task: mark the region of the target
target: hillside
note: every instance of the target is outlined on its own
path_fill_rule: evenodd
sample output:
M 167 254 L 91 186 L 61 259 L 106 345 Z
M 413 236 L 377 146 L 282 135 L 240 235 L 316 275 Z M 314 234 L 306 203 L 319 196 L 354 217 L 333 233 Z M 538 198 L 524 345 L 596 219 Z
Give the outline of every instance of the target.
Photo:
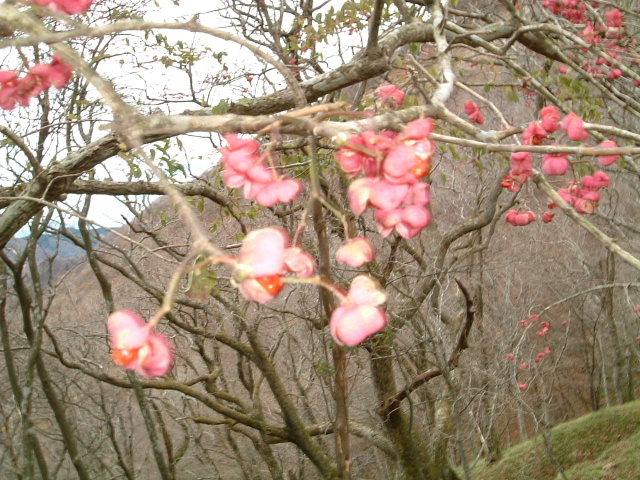
M 546 446 L 543 436 L 522 443 L 508 449 L 502 459 L 489 467 L 480 467 L 474 471 L 473 480 L 559 480 L 565 478 L 569 480 L 606 480 L 623 479 L 627 480 L 640 479 L 640 457 L 638 453 L 640 446 L 640 400 L 623 405 L 600 410 L 554 427 L 551 431 Z M 564 478 L 559 470 L 564 472 Z

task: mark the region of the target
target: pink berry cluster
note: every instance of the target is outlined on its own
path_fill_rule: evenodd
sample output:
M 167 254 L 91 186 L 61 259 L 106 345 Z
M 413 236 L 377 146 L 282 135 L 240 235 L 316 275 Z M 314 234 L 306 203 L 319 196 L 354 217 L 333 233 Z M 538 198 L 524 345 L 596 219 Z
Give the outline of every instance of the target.
M 534 360 L 535 363 L 540 363 L 544 358 L 550 354 L 551 354 L 551 350 L 549 347 L 545 347 L 547 348 L 543 352 L 539 352 Z
M 365 176 L 356 180 L 350 185 L 348 195 L 351 208 L 356 215 L 362 215 L 370 206 L 375 210 L 374 216 L 378 229 L 383 237 L 388 237 L 395 229 L 403 238 L 413 238 L 430 223 L 431 215 L 426 207 L 430 202 L 429 185 L 421 180 L 431 170 L 431 158 L 435 149 L 434 143 L 429 137 L 434 127 L 432 119 L 419 119 L 411 122 L 399 133 L 384 131 L 380 133 L 369 131 L 349 138 L 346 144 L 336 154 L 336 158 L 347 175 L 352 178 L 360 174 Z
M 606 14 L 605 19 L 606 25 L 594 24 L 590 21 L 586 21 L 586 26 L 580 33 L 581 38 L 587 43 L 591 45 L 598 45 L 602 47 L 608 56 L 617 60 L 629 51 L 628 44 L 624 39 L 625 35 L 625 31 L 622 13 L 619 9 L 613 9 Z M 589 73 L 593 75 L 603 75 L 606 73 L 608 80 L 615 80 L 623 76 L 622 70 L 614 66 L 611 62 L 603 57 L 599 57 L 595 60 L 588 60 L 583 63 L 582 68 Z M 637 64 L 638 60 L 634 58 L 629 58 L 629 62 Z
M 244 194 L 247 199 L 254 199 L 262 206 L 269 207 L 281 202 L 288 202 L 294 199 L 302 190 L 302 183 L 294 179 L 285 179 L 278 175 L 275 169 L 267 167 L 265 163 L 267 156 L 259 153 L 261 146 L 258 141 L 251 139 L 244 139 L 235 134 L 223 136 L 230 146 L 219 149 L 225 169 L 223 175 L 224 182 L 230 188 L 238 188 L 243 187 Z
M 72 67 L 60 60 L 59 56 L 55 54 L 50 64 L 38 63 L 29 68 L 28 73 L 20 78 L 19 72 L 8 70 L 0 70 L 0 108 L 7 110 L 14 109 L 17 104 L 27 107 L 32 99 L 51 87 L 61 88 L 67 84 L 71 77 L 73 72 Z
M 561 114 L 555 106 L 547 106 L 540 111 L 540 121 L 531 122 L 524 131 L 522 135 L 522 144 L 527 145 L 540 145 L 550 135 L 558 131 L 563 132 L 560 138 L 564 136 L 573 141 L 582 142 L 588 140 L 589 134 L 585 129 L 584 122 L 579 116 L 572 112 L 567 115 L 561 120 Z M 580 213 L 585 214 L 593 213 L 600 199 L 599 190 L 608 186 L 609 178 L 603 171 L 596 171 L 593 176 L 586 176 L 578 182 L 569 182 L 567 189 L 561 189 L 558 193 Z M 510 158 L 512 168 L 509 173 L 503 177 L 502 186 L 512 192 L 518 192 L 524 183 L 533 176 L 533 156 L 528 152 L 514 152 Z M 566 153 L 556 153 L 543 155 L 541 169 L 544 174 L 550 176 L 562 176 L 569 170 L 571 164 Z M 524 226 L 536 220 L 537 216 L 531 211 L 510 210 L 507 214 L 506 221 L 515 226 Z M 610 166 L 618 160 L 619 155 L 604 155 L 599 157 L 599 161 L 602 166 Z M 617 144 L 610 140 L 600 142 L 599 148 L 617 148 Z M 543 213 L 543 220 L 546 224 L 553 219 L 554 215 L 550 210 Z M 555 204 L 551 201 L 548 208 L 555 208 Z
M 173 362 L 173 350 L 169 338 L 159 333 L 154 333 L 151 325 L 146 323 L 138 314 L 125 310 L 112 313 L 108 319 L 108 329 L 111 337 L 112 357 L 114 363 L 128 370 L 133 370 L 145 377 L 157 377 L 163 375 L 169 371 Z
M 485 118 L 481 111 L 479 107 L 475 102 L 471 101 L 467 101 L 464 105 L 464 110 L 467 115 L 470 122 L 480 124 L 484 124 Z
M 82 13 L 88 10 L 93 2 L 93 0 L 28 0 L 34 3 L 44 6 L 48 6 L 49 9 L 54 12 L 62 12 L 70 15 Z
M 586 19 L 586 13 L 587 7 L 583 0 L 543 0 L 542 5 L 545 8 L 555 15 L 561 16 L 573 23 L 584 23 Z
M 383 104 L 393 109 L 401 107 L 404 103 L 405 99 L 405 93 L 399 89 L 396 85 L 385 85 L 378 88 L 377 94 Z
M 578 213 L 585 214 L 592 214 L 601 198 L 600 189 L 605 188 L 609 186 L 609 177 L 604 171 L 596 171 L 593 176 L 586 176 L 582 178 L 580 182 L 569 182 L 567 188 L 561 189 L 557 192 L 564 200 L 575 208 Z M 551 202 L 548 207 L 553 208 L 555 205 Z
M 609 56 L 617 60 L 622 55 L 629 51 L 628 42 L 624 40 L 625 34 L 623 15 L 619 9 L 615 8 L 606 13 L 604 17 L 605 25 L 597 21 L 595 22 L 588 18 L 588 9 L 586 3 L 582 0 L 543 0 L 542 5 L 554 14 L 562 17 L 577 25 L 585 25 L 579 35 L 588 44 L 601 46 Z M 588 60 L 582 63 L 582 68 L 590 74 L 604 76 L 613 81 L 623 76 L 623 71 L 615 66 L 608 60 L 600 56 L 597 60 Z M 632 57 L 628 61 L 637 64 L 638 60 Z M 566 73 L 567 69 L 563 66 L 561 72 Z M 635 86 L 640 86 L 640 82 L 634 81 Z M 587 49 L 583 49 L 583 53 L 587 53 Z M 596 7 L 595 1 L 592 6 Z

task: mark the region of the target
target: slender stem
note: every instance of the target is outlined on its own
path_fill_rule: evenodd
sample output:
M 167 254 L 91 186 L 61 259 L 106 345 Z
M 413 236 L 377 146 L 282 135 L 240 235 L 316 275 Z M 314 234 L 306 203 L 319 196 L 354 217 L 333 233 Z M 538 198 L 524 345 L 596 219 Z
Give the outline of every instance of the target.
M 334 387 L 334 396 L 336 412 L 336 417 L 334 423 L 334 433 L 337 465 L 340 480 L 351 480 L 351 474 L 350 442 L 349 427 L 348 394 L 347 373 L 346 375 L 347 362 L 347 354 L 344 348 L 340 346 L 334 346 L 333 351 L 333 359 L 335 374 Z

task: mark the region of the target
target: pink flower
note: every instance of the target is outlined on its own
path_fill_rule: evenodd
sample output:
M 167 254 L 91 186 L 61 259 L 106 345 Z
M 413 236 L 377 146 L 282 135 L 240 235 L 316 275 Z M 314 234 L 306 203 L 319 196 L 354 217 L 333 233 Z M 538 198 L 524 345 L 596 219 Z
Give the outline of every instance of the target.
M 623 72 L 619 69 L 612 69 L 607 73 L 607 77 L 611 80 L 615 80 L 619 78 L 623 75 Z
M 507 356 L 508 361 L 514 361 L 516 357 L 515 356 L 513 353 L 509 353 Z
M 587 22 L 587 25 L 581 33 L 579 34 L 586 43 L 593 44 L 595 40 L 596 36 L 596 33 L 591 22 Z
M 18 104 L 24 106 L 28 106 L 31 99 L 39 95 L 46 90 L 53 86 L 57 88 L 62 88 L 69 80 L 73 71 L 70 66 L 61 61 L 58 55 L 54 55 L 51 64 L 36 64 L 30 68 L 28 73 L 20 79 L 16 71 L 0 71 L 0 108 L 11 110 Z
M 411 205 L 404 208 L 398 208 L 390 210 L 378 210 L 375 214 L 375 219 L 380 233 L 383 237 L 387 237 L 392 233 L 394 229 L 404 238 L 412 238 L 419 234 L 431 221 L 431 214 L 425 207 L 417 205 Z
M 376 183 L 376 179 L 369 177 L 354 180 L 349 187 L 348 194 L 348 198 L 352 211 L 357 215 L 361 215 L 367 208 L 374 184 Z
M 405 98 L 405 93 L 400 90 L 396 85 L 385 85 L 378 88 L 377 93 L 382 102 L 386 104 L 392 108 L 397 108 L 403 105 Z
M 599 163 L 603 166 L 609 166 L 618 161 L 619 155 L 604 155 L 599 157 Z M 607 140 L 600 143 L 599 148 L 616 148 L 618 147 L 616 143 L 610 140 Z
M 531 153 L 527 152 L 515 152 L 511 154 L 510 159 L 512 167 L 510 174 L 511 176 L 520 175 L 525 175 L 530 178 L 533 174 L 533 161 Z
M 339 248 L 336 254 L 336 257 L 339 262 L 347 264 L 355 268 L 358 268 L 368 262 L 372 261 L 375 256 L 375 249 L 369 240 L 363 237 L 357 237 L 349 240 Z
M 529 366 L 530 365 L 526 362 L 524 362 L 518 366 L 519 370 L 524 370 L 528 368 Z
M 542 172 L 546 175 L 553 176 L 564 175 L 568 169 L 570 164 L 566 157 L 563 155 L 553 156 L 549 154 L 545 154 L 543 158 Z
M 522 135 L 524 145 L 540 145 L 541 141 L 548 135 L 548 131 L 543 128 L 538 122 L 531 122 L 528 126 L 524 131 Z
M 402 204 L 410 189 L 409 185 L 405 183 L 393 183 L 386 180 L 379 180 L 374 182 L 372 186 L 369 200 L 370 204 L 379 209 L 384 210 L 389 210 L 397 208 Z
M 284 252 L 284 262 L 286 269 L 290 272 L 295 274 L 300 277 L 308 277 L 314 274 L 316 269 L 316 263 L 314 258 L 308 253 L 297 247 L 292 247 L 290 248 L 286 248 Z
M 377 167 L 377 163 L 375 158 L 362 151 L 369 148 L 366 139 L 372 140 L 370 136 L 365 136 L 365 132 L 361 135 L 353 136 L 349 138 L 346 144 L 336 152 L 336 157 L 342 168 L 350 178 L 354 177 L 360 173 L 375 175 Z M 359 147 L 363 148 L 360 151 Z
M 526 390 L 528 388 L 528 384 L 527 384 L 523 382 L 518 382 L 518 388 L 522 391 Z
M 506 221 L 514 226 L 525 226 L 534 221 L 537 220 L 537 216 L 532 211 L 522 212 L 515 210 L 510 210 L 506 216 Z
M 403 139 L 411 139 L 418 140 L 425 139 L 433 132 L 434 128 L 434 121 L 430 118 L 420 118 L 422 119 L 417 119 L 410 122 L 404 127 L 401 134 Z
M 582 178 L 581 182 L 584 188 L 587 190 L 595 191 L 599 189 L 608 187 L 610 179 L 606 173 L 602 171 L 596 171 L 593 176 L 586 176 Z
M 551 105 L 540 110 L 541 125 L 543 129 L 547 131 L 548 133 L 552 133 L 559 129 L 560 125 L 558 123 L 560 120 L 560 113 L 556 107 Z
M 480 110 L 478 105 L 472 101 L 467 101 L 464 105 L 465 112 L 468 116 L 470 122 L 479 124 L 483 124 L 485 120 L 484 116 Z
M 252 139 L 243 139 L 234 134 L 224 136 L 230 147 L 219 148 L 225 168 L 223 175 L 224 182 L 230 188 L 238 188 L 242 187 L 245 197 L 249 199 L 255 199 L 261 206 L 270 207 L 282 202 L 286 203 L 294 199 L 302 190 L 302 183 L 298 180 L 280 178 L 273 169 L 269 169 L 263 164 L 264 156 L 258 154 L 260 143 Z
M 431 157 L 435 148 L 431 140 L 424 140 L 415 142 L 407 142 L 399 145 L 389 151 L 383 164 L 383 172 L 386 179 L 394 183 L 414 183 L 430 172 L 431 166 Z
M 93 0 L 29 0 L 43 6 L 49 6 L 50 9 L 55 12 L 63 12 L 69 14 L 75 14 L 82 13 L 88 10 L 93 2 Z
M 360 275 L 353 279 L 346 299 L 341 306 L 335 309 L 331 316 L 330 323 L 330 332 L 335 342 L 340 345 L 355 346 L 361 343 L 370 336 L 376 333 L 386 326 L 386 314 L 379 306 L 387 300 L 387 294 L 381 288 L 377 281 L 368 276 Z
M 61 60 L 59 54 L 54 54 L 50 64 L 42 64 L 38 63 L 29 69 L 29 72 L 40 77 L 44 83 L 50 86 L 53 86 L 59 89 L 65 86 L 70 79 L 73 73 L 73 68 Z
M 542 219 L 544 223 L 550 223 L 553 219 L 555 217 L 555 213 L 554 213 L 550 211 L 545 211 L 542 216 Z
M 266 228 L 250 232 L 245 238 L 242 243 L 241 253 L 236 266 L 235 277 L 240 283 L 238 288 L 241 294 L 247 299 L 261 303 L 265 303 L 273 299 L 280 291 L 282 287 L 281 277 L 285 269 L 285 253 L 289 240 L 288 232 L 280 228 Z
M 503 180 L 501 184 L 503 188 L 505 188 L 511 192 L 516 193 L 514 192 L 519 192 L 521 187 L 521 183 L 518 178 L 510 175 L 504 175 Z
M 297 247 L 289 247 L 289 235 L 284 229 L 273 227 L 251 231 L 243 241 L 240 255 L 235 265 L 234 280 L 238 285 L 239 291 L 246 299 L 260 303 L 265 303 L 273 299 L 283 287 L 282 276 L 289 272 L 305 277 L 311 276 L 315 271 L 315 261 L 312 256 Z
M 618 8 L 612 10 L 606 14 L 606 23 L 608 27 L 618 27 L 618 28 L 623 26 L 622 13 Z
M 260 205 L 266 207 L 270 207 L 280 203 L 286 203 L 291 201 L 296 198 L 303 188 L 302 182 L 296 179 L 278 179 L 262 183 L 253 182 L 252 186 L 251 195 L 246 198 L 255 198 Z
M 588 132 L 584 128 L 584 121 L 574 113 L 572 112 L 562 120 L 561 128 L 566 131 L 568 137 L 572 140 L 581 142 L 586 140 L 589 136 Z
M 133 370 L 145 377 L 156 377 L 161 376 L 168 372 L 172 365 L 173 352 L 170 342 L 164 335 L 151 332 L 151 330 L 141 317 L 133 312 L 124 310 L 112 313 L 108 319 L 108 329 L 111 336 L 112 358 L 116 364 L 128 370 Z

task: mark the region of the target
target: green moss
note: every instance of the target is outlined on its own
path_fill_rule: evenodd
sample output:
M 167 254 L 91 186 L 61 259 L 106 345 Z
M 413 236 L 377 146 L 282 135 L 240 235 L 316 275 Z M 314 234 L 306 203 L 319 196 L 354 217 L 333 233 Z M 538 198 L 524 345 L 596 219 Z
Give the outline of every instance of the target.
M 640 401 L 601 410 L 553 428 L 548 436 L 549 448 L 546 448 L 544 440 L 541 436 L 508 449 L 501 460 L 489 466 L 476 468 L 473 476 L 474 480 L 553 480 L 563 478 L 559 475 L 558 464 L 562 467 L 567 478 L 573 480 L 589 480 L 640 479 L 640 458 L 638 454 L 640 447 Z

